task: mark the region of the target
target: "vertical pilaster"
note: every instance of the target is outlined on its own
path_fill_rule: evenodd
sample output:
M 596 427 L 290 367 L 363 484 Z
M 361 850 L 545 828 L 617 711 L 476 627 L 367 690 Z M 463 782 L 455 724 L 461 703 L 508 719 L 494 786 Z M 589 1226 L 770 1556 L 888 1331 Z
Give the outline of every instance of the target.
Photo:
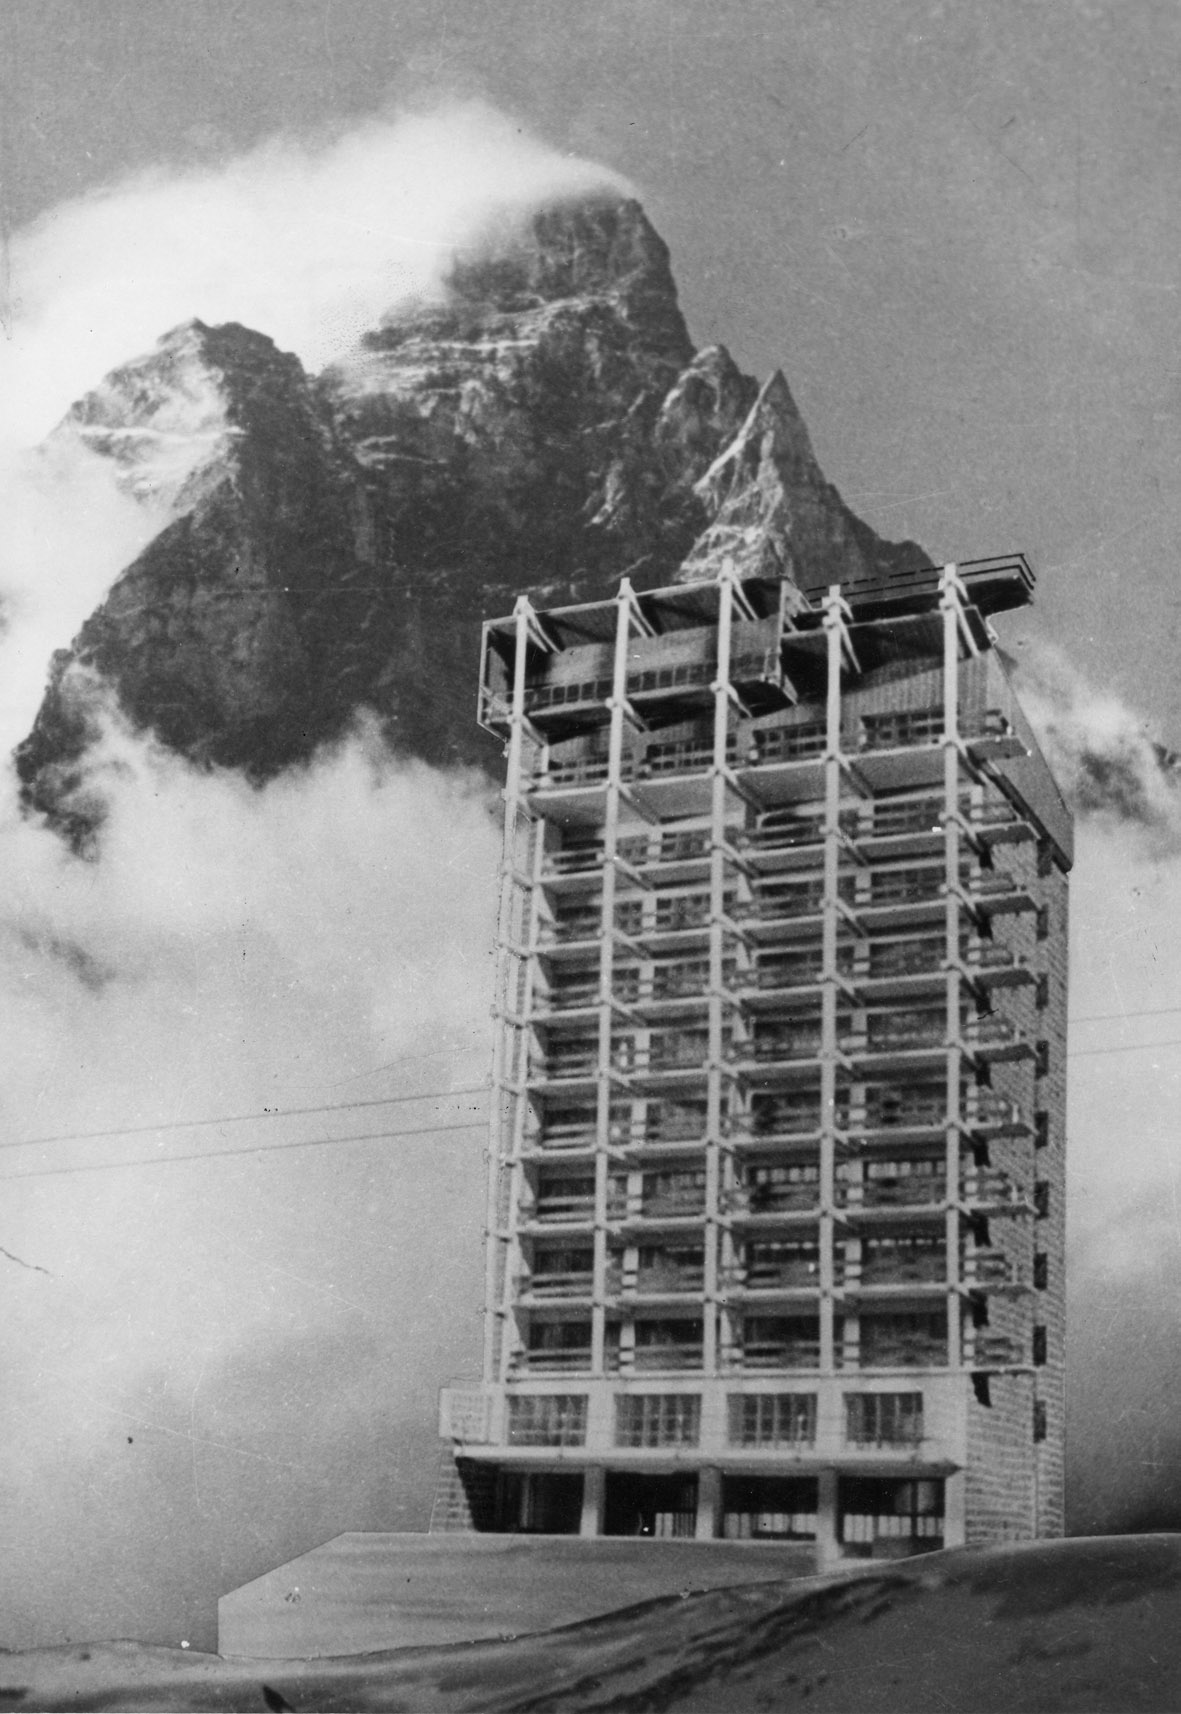
M 960 946 L 963 903 L 960 884 L 961 840 L 960 804 L 959 669 L 961 610 L 960 588 L 954 565 L 948 565 L 942 572 L 940 605 L 943 628 L 943 817 L 945 860 L 945 942 L 947 1059 L 946 1074 L 947 1092 L 945 1146 L 946 1197 L 945 1234 L 946 1249 L 948 1366 L 958 1368 L 962 1359 L 962 1312 L 959 1292 L 960 1272 L 960 1220 L 958 1209 L 962 1139 L 961 1126 L 963 1051 L 961 1020 L 962 980 Z
M 600 930 L 599 1001 L 596 1131 L 594 1256 L 592 1328 L 592 1370 L 601 1374 L 605 1368 L 605 1352 L 610 1116 L 614 1083 L 612 1062 L 614 941 L 616 907 L 618 830 L 622 781 L 624 720 L 627 710 L 627 661 L 634 598 L 628 578 L 621 579 L 617 597 L 608 747 L 608 765 L 604 809 L 603 860 Z
M 722 1491 L 720 1470 L 715 1466 L 705 1465 L 698 1471 L 697 1506 L 695 1524 L 695 1540 L 715 1540 L 720 1533 Z
M 823 1568 L 839 1559 L 842 1554 L 838 1537 L 838 1479 L 836 1470 L 831 1467 L 818 1472 L 816 1553 L 818 1567 Z
M 842 758 L 842 718 L 841 695 L 845 610 L 838 585 L 832 585 L 824 602 L 824 621 L 827 649 L 823 905 L 822 929 L 819 1182 L 820 1372 L 831 1373 L 834 1368 L 834 1233 L 836 1128 L 836 1081 L 838 1054 L 838 948 L 840 865 L 840 805 Z
M 586 1467 L 583 1474 L 583 1492 L 579 1534 L 585 1537 L 598 1537 L 602 1532 L 605 1485 L 605 1472 L 603 1466 L 593 1464 Z
M 713 685 L 714 713 L 711 806 L 707 1108 L 705 1169 L 706 1177 L 704 1246 L 703 1367 L 707 1376 L 718 1372 L 719 1233 L 720 1229 L 720 1160 L 725 1048 L 724 980 L 725 968 L 725 891 L 726 875 L 725 820 L 727 800 L 727 743 L 730 719 L 730 650 L 733 616 L 733 573 L 727 564 L 718 577 L 717 667 Z
M 510 1050 L 508 1009 L 510 972 L 516 967 L 512 933 L 516 899 L 518 826 L 522 792 L 521 771 L 525 730 L 525 695 L 528 641 L 532 607 L 524 595 L 515 603 L 514 666 L 504 801 L 504 827 L 500 867 L 494 1003 L 493 1057 L 487 1158 L 484 1377 L 489 1384 L 499 1378 L 498 1345 L 503 1346 L 497 1291 L 503 1246 L 499 1218 L 500 1189 L 506 1137 L 511 1133 L 509 1104 L 513 1098 L 506 1084 L 506 1061 Z

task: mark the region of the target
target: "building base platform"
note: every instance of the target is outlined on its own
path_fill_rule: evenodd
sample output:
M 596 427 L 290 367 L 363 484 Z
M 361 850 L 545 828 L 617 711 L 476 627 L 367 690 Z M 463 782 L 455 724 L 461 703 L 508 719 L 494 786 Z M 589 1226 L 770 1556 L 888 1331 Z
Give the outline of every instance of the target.
M 808 1576 L 816 1572 L 815 1550 L 809 1545 L 507 1535 L 434 1535 L 410 1533 L 345 1533 L 231 1592 L 219 1600 L 219 1654 L 233 1658 L 302 1659 L 515 1636 L 591 1619 L 624 1607 L 671 1594 Z

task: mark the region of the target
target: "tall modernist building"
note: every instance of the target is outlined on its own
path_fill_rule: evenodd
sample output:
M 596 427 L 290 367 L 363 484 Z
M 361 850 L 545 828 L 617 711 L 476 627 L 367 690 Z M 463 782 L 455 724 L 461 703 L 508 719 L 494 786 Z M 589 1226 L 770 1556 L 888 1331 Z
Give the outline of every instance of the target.
M 1012 690 L 988 616 L 1029 601 L 1033 576 L 1017 556 L 818 589 L 733 574 L 699 582 L 543 612 L 526 601 L 486 628 L 480 718 L 508 747 L 494 1114 L 487 1212 L 487 1297 L 484 1383 L 444 1392 L 441 1424 L 455 1463 L 436 1503 L 435 1528 L 815 1542 L 822 1560 L 1059 1533 L 1062 1526 L 1065 1011 L 1070 818 Z

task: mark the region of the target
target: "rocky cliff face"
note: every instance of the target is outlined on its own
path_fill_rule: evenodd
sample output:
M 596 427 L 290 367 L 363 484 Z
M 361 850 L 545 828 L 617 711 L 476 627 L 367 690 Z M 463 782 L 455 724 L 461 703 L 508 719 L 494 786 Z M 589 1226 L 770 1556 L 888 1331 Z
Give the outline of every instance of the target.
M 527 590 L 546 604 L 609 594 L 624 572 L 642 587 L 713 574 L 726 553 L 745 571 L 788 577 L 806 587 L 926 558 L 913 544 L 886 545 L 853 516 L 820 473 L 787 385 L 778 374 L 760 390 L 720 347 L 695 353 L 677 303 L 666 249 L 636 203 L 604 194 L 503 222 L 455 260 L 440 300 L 399 309 L 318 379 L 263 335 L 235 325 L 179 327 L 75 406 L 57 432 L 115 461 L 124 487 L 167 507 L 169 521 L 53 663 L 45 701 L 17 758 L 27 800 L 84 845 L 102 812 L 83 787 L 98 700 L 112 689 L 129 720 L 188 758 L 266 779 L 344 733 L 360 709 L 373 710 L 394 747 L 434 762 L 499 760 L 473 723 L 479 624 Z

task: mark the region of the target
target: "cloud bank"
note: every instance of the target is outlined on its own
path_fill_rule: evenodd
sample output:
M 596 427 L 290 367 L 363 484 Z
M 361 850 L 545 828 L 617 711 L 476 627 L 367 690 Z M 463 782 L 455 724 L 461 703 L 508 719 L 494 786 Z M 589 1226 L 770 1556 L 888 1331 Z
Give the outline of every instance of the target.
M 1114 693 L 1091 682 L 1057 649 L 1040 645 L 1020 666 L 1018 688 L 1052 766 L 1078 817 L 1071 904 L 1071 1066 L 1068 1118 L 1068 1516 L 1076 1532 L 1181 1527 L 1181 1436 L 1172 1402 L 1181 1378 L 1176 1336 L 1176 1302 L 1181 1283 L 1181 1148 L 1176 1121 L 1181 1094 L 1181 779 L 1176 757 L 1143 715 Z
M 503 116 L 473 104 L 358 127 L 313 145 L 283 138 L 214 170 L 145 174 L 53 212 L 12 240 L 13 336 L 0 347 L 0 392 L 15 402 L 0 438 L 0 490 L 8 525 L 0 563 L 0 993 L 7 1024 L 0 1043 L 0 1176 L 6 1177 L 0 1271 L 12 1308 L 0 1321 L 4 1471 L 0 1484 L 2 1645 L 116 1634 L 211 1646 L 215 1594 L 342 1528 L 424 1527 L 434 1475 L 433 1408 L 437 1385 L 475 1360 L 480 1344 L 482 1186 L 498 826 L 487 781 L 394 760 L 362 718 L 348 741 L 258 791 L 231 774 L 197 771 L 132 733 L 100 693 L 104 738 L 86 766 L 108 809 L 94 859 L 82 862 L 19 810 L 9 750 L 30 729 L 53 648 L 63 645 L 162 521 L 161 507 L 115 488 L 112 468 L 72 436 L 35 450 L 72 401 L 171 327 L 192 317 L 254 325 L 317 369 L 403 299 L 435 290 L 451 251 L 542 200 L 612 182 L 602 169 L 555 155 Z

